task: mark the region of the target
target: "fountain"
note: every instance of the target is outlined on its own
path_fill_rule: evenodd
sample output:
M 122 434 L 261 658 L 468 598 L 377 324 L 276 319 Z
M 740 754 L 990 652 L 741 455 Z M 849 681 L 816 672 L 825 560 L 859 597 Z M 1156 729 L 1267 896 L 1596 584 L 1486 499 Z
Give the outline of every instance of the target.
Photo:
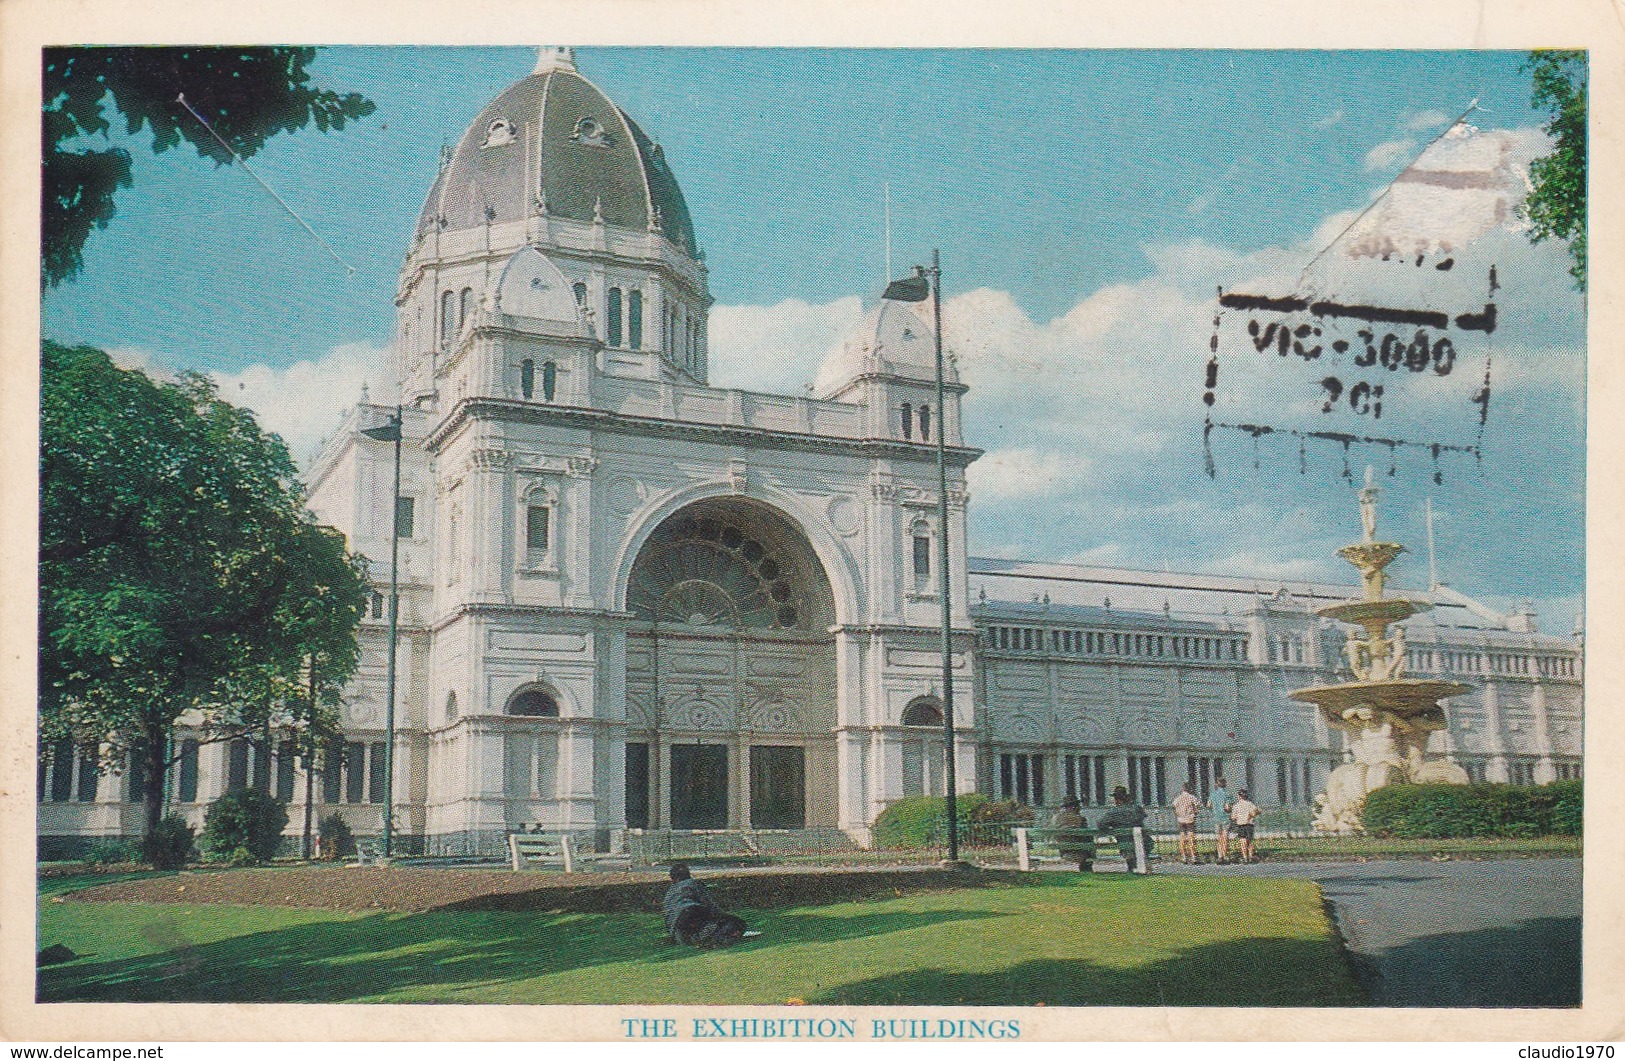
M 1319 608 L 1317 614 L 1351 625 L 1344 650 L 1355 681 L 1293 690 L 1291 698 L 1319 706 L 1329 724 L 1347 734 L 1352 760 L 1334 769 L 1328 778 L 1326 791 L 1316 797 L 1315 828 L 1334 833 L 1362 832 L 1361 804 L 1370 791 L 1394 782 L 1467 784 L 1468 774 L 1453 763 L 1425 757 L 1430 734 L 1447 726 L 1441 700 L 1469 692 L 1472 687 L 1458 682 L 1404 677 L 1406 650 L 1404 629 L 1397 626 L 1390 637 L 1389 627 L 1431 607 L 1429 602 L 1384 594 L 1387 567 L 1405 548 L 1400 544 L 1376 540 L 1376 505 L 1379 492 L 1368 466 L 1359 499 L 1363 534 L 1360 542 L 1343 547 L 1337 553 L 1361 572 L 1363 596 Z

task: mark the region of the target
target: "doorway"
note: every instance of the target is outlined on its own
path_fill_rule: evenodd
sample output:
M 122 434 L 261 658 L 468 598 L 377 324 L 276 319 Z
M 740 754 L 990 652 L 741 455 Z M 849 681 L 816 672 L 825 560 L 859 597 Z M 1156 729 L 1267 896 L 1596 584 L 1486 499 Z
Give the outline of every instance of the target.
M 724 745 L 672 745 L 671 750 L 671 826 L 675 829 L 724 829 L 728 822 L 728 748 Z
M 750 818 L 752 829 L 801 829 L 805 827 L 805 750 L 799 746 L 752 746 L 750 750 Z

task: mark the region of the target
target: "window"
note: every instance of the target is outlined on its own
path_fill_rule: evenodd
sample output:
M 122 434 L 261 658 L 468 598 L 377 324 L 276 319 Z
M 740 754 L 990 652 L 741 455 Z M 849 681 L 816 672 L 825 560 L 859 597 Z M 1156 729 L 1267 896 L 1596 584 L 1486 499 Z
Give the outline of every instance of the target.
M 395 520 L 396 534 L 397 538 L 410 539 L 414 537 L 415 521 L 415 498 L 402 496 L 397 498 Z
M 1515 760 L 1508 763 L 1509 768 L 1510 782 L 1515 785 L 1524 786 L 1534 785 L 1534 766 L 1532 762 Z
M 1150 756 L 1130 756 L 1128 760 L 1128 788 L 1132 802 L 1143 805 L 1160 806 L 1166 804 L 1166 762 L 1163 758 Z
M 248 787 L 249 773 L 249 742 L 242 738 L 234 738 L 229 745 L 227 792 L 242 791 Z
M 628 306 L 628 346 L 633 349 L 641 349 L 643 336 L 643 299 L 641 291 L 633 290 L 629 293 Z
M 461 292 L 459 298 L 458 333 L 470 322 L 474 308 L 474 299 L 472 289 L 464 287 Z
M 1187 760 L 1187 779 L 1191 784 L 1194 792 L 1205 803 L 1209 798 L 1217 778 L 1223 775 L 1224 768 L 1222 759 L 1208 757 L 1190 756 Z
M 1085 806 L 1105 806 L 1109 802 L 1105 776 L 1106 757 L 1102 755 L 1065 755 L 1062 759 L 1063 778 L 1066 797 L 1078 799 Z
M 587 285 L 581 281 L 574 284 L 572 289 L 578 306 L 578 308 L 585 308 L 587 301 Z
M 535 362 L 531 359 L 526 359 L 521 362 L 520 369 L 520 385 L 522 396 L 527 400 L 533 397 L 535 386 Z
M 924 727 L 943 726 L 944 716 L 939 702 L 933 697 L 918 697 L 907 705 L 902 714 L 902 725 L 907 726 L 920 726 Z
M 556 364 L 550 360 L 543 364 L 543 400 L 550 402 L 554 400 L 556 384 Z
M 550 508 L 545 505 L 529 505 L 526 511 L 526 548 L 533 553 L 544 553 L 550 549 Z
M 385 742 L 373 742 L 370 747 L 371 770 L 368 796 L 369 802 L 380 803 L 385 802 L 385 784 L 388 777 L 388 767 Z
M 511 716 L 540 717 L 559 717 L 560 712 L 557 701 L 550 695 L 538 689 L 531 688 L 521 691 L 510 700 L 505 713 Z
M 79 749 L 77 754 L 78 762 L 78 775 L 76 793 L 76 799 L 80 802 L 95 802 L 97 795 L 99 777 L 97 753 L 95 749 Z
M 189 738 L 181 741 L 177 790 L 177 796 L 180 802 L 186 803 L 195 802 L 197 798 L 199 774 L 199 754 L 200 746 L 198 740 Z
M 344 744 L 334 743 L 327 746 L 323 756 L 322 797 L 326 803 L 337 803 L 341 801 L 343 793 Z
M 442 293 L 440 307 L 440 337 L 443 344 L 449 343 L 455 334 L 455 296 L 452 291 L 448 290 Z
M 608 309 L 607 320 L 608 340 L 609 346 L 620 347 L 622 342 L 622 291 L 618 288 L 611 288 L 608 293 Z
M 458 708 L 457 697 L 454 690 L 448 693 L 445 705 L 445 719 L 448 724 L 456 721 L 458 717 Z
M 928 534 L 924 530 L 916 529 L 913 534 L 912 541 L 912 560 L 913 572 L 917 582 L 922 586 L 929 580 L 931 572 L 931 540 Z
M 628 743 L 625 747 L 625 806 L 627 828 L 647 828 L 649 824 L 649 746 L 645 743 Z M 632 292 L 635 299 L 638 292 Z
M 902 433 L 905 440 L 911 440 L 913 427 L 913 415 L 911 403 L 904 402 L 901 408 L 901 417 Z
M 931 411 L 930 406 L 921 404 L 918 411 L 920 432 L 921 441 L 930 441 L 931 415 Z
M 365 791 L 365 745 L 359 742 L 350 742 L 345 745 L 344 759 L 345 801 L 353 804 L 362 802 Z
M 1044 805 L 1043 758 L 1040 754 L 1006 753 L 999 756 L 999 791 L 1002 799 L 1012 799 L 1025 806 L 1035 807 Z
M 386 597 L 380 592 L 374 591 L 370 594 L 368 616 L 373 619 L 383 619 L 387 617 L 386 604 Z
M 295 781 L 295 761 L 296 753 L 294 741 L 285 740 L 278 745 L 276 771 L 276 798 L 285 804 L 291 803 L 294 795 Z
M 142 743 L 138 742 L 129 750 L 128 767 L 126 774 L 127 791 L 126 802 L 142 803 L 146 776 L 145 761 L 145 749 Z

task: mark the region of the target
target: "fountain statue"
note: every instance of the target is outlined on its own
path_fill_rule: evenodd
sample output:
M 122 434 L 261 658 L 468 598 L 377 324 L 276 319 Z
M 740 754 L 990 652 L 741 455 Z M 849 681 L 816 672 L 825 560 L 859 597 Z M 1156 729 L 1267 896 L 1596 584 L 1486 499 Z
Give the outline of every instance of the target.
M 1379 492 L 1369 466 L 1359 496 L 1363 539 L 1338 551 L 1362 576 L 1363 596 L 1319 608 L 1319 614 L 1351 625 L 1344 651 L 1355 681 L 1299 689 L 1290 694 L 1294 699 L 1318 705 L 1330 725 L 1344 732 L 1352 759 L 1331 772 L 1326 791 L 1316 797 L 1315 828 L 1344 834 L 1362 830 L 1361 807 L 1368 792 L 1393 782 L 1467 784 L 1468 774 L 1453 763 L 1425 757 L 1430 734 L 1447 726 L 1441 700 L 1470 692 L 1471 686 L 1455 682 L 1404 677 L 1406 646 L 1403 627 L 1389 627 L 1431 607 L 1429 602 L 1385 595 L 1386 568 L 1405 548 L 1397 543 L 1377 541 L 1376 505 Z

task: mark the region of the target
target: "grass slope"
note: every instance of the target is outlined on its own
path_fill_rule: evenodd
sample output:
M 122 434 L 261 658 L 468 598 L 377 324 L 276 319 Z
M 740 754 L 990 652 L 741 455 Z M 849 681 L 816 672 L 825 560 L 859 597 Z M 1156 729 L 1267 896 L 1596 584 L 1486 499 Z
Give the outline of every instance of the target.
M 1288 1006 L 1358 1005 L 1363 1001 L 1326 919 L 1317 887 L 1309 881 L 1044 874 L 1041 882 L 743 913 L 764 935 L 730 950 L 705 952 L 665 945 L 659 915 L 514 912 L 359 913 L 273 907 L 41 902 L 39 945 L 63 943 L 83 957 L 39 971 L 40 1001 L 161 1001 L 782 1004 L 789 999 L 838 1004 L 1257 1005 Z

